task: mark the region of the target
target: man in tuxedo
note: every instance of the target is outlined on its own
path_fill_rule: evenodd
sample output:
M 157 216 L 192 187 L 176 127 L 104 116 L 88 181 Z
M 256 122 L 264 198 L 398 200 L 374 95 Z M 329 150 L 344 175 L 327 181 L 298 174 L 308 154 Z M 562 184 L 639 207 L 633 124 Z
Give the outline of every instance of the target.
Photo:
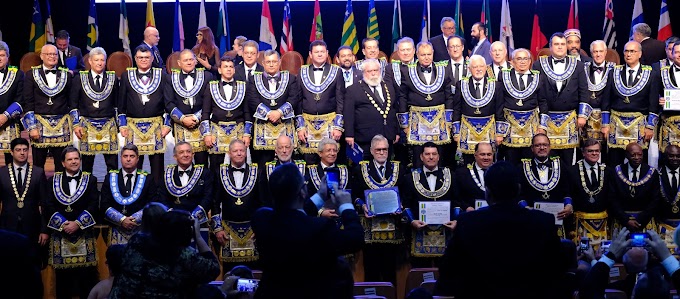
M 658 71 L 653 70 L 651 66 L 642 64 L 640 60 L 642 53 L 642 48 L 638 42 L 630 41 L 624 47 L 624 54 L 625 64 L 617 66 L 613 69 L 608 85 L 610 85 L 610 97 L 602 100 L 602 109 L 603 113 L 602 122 L 602 131 L 607 139 L 609 155 L 608 160 L 609 165 L 617 165 L 622 163 L 624 159 L 624 149 L 630 143 L 636 143 L 646 151 L 649 142 L 653 136 L 654 130 L 659 120 L 659 80 L 660 75 Z
M 170 115 L 173 121 L 173 131 L 174 137 L 177 142 L 187 142 L 192 146 L 194 158 L 197 164 L 208 165 L 208 154 L 206 146 L 200 132 L 199 127 L 202 117 L 203 102 L 208 100 L 203 98 L 208 88 L 209 83 L 212 79 L 211 73 L 203 68 L 196 68 L 197 61 L 194 52 L 188 49 L 180 51 L 178 63 L 180 70 L 174 69 L 171 74 L 167 76 L 163 92 L 165 103 L 165 110 L 170 112 Z
M 344 130 L 343 112 L 344 102 L 344 81 L 339 67 L 328 63 L 328 51 L 326 43 L 322 40 L 318 40 L 311 43 L 309 49 L 312 64 L 302 66 L 299 73 L 299 87 L 300 103 L 295 107 L 297 136 L 300 144 L 299 151 L 304 154 L 305 161 L 309 164 L 315 164 L 318 160 L 318 155 L 315 154 L 320 140 L 325 137 L 330 137 L 339 142 Z
M 0 229 L 15 232 L 27 237 L 36 256 L 35 266 L 44 266 L 42 259 L 48 249 L 46 245 L 49 239 L 45 218 L 41 216 L 41 211 L 44 207 L 47 194 L 47 180 L 43 169 L 37 166 L 28 163 L 28 151 L 29 145 L 27 140 L 23 138 L 14 138 L 10 145 L 13 161 L 0 168 L 0 191 L 6 195 L 1 198 L 2 208 L 0 212 Z
M 22 113 L 24 76 L 24 72 L 16 67 L 9 65 L 10 52 L 9 47 L 5 42 L 0 41 L 0 89 L 5 90 L 0 96 L 0 111 L 4 111 L 0 116 L 0 130 L 1 134 L 7 134 L 7 138 L 3 138 L 0 142 L 0 152 L 4 152 L 5 164 L 8 164 L 12 159 L 10 144 L 11 140 L 20 136 L 20 124 L 19 120 Z
M 26 76 L 23 91 L 24 109 L 25 113 L 22 119 L 23 125 L 29 133 L 29 137 L 32 141 L 32 160 L 35 166 L 44 168 L 48 153 L 52 154 L 56 171 L 63 171 L 63 166 L 60 160 L 62 148 L 72 143 L 71 136 L 72 125 L 70 121 L 74 115 L 75 107 L 69 107 L 69 92 L 72 84 L 72 76 L 63 68 L 57 69 L 58 50 L 53 44 L 43 46 L 40 56 L 43 64 L 31 68 L 31 75 Z
M 608 195 L 611 200 L 609 209 L 614 219 L 614 229 L 625 227 L 634 232 L 641 232 L 645 230 L 653 230 L 657 228 L 653 219 L 656 215 L 659 202 L 660 191 L 659 176 L 657 170 L 644 163 L 642 147 L 638 144 L 633 142 L 626 145 L 626 156 L 628 162 L 616 166 L 609 169 L 606 175 L 607 179 L 605 186 Z
M 577 118 L 579 113 L 581 118 L 586 118 L 580 110 L 580 104 L 586 101 L 588 94 L 588 86 L 582 63 L 572 56 L 567 56 L 567 49 L 566 38 L 563 33 L 557 32 L 550 37 L 550 56 L 539 57 L 533 64 L 533 69 L 540 71 L 542 84 L 542 92 L 548 104 L 548 110 L 545 122 L 547 129 L 547 135 L 551 140 L 555 154 L 559 156 L 562 161 L 568 165 L 574 165 L 577 156 L 576 150 L 579 145 L 579 125 L 585 125 L 584 121 L 578 122 Z
M 164 181 L 160 183 L 159 192 L 161 202 L 169 208 L 187 211 L 202 224 L 208 223 L 208 212 L 212 205 L 213 197 L 213 176 L 208 167 L 194 162 L 194 157 L 193 146 L 185 141 L 180 141 L 175 144 L 173 151 L 173 156 L 177 164 L 173 165 L 167 165 L 164 175 Z
M 303 160 L 293 160 L 293 156 L 294 146 L 291 138 L 285 135 L 282 135 L 277 138 L 275 145 L 275 159 L 272 161 L 268 161 L 265 165 L 265 169 L 261 169 L 260 182 L 261 191 L 260 194 L 263 202 L 270 200 L 270 195 L 272 194 L 269 188 L 269 177 L 276 167 L 288 163 L 292 163 L 296 165 L 300 171 L 300 172 L 304 177 L 306 174 L 306 162 Z
M 451 83 L 455 87 L 462 78 L 469 76 L 469 70 L 466 65 L 466 62 L 463 55 L 465 41 L 464 38 L 457 35 L 453 35 L 448 38 L 447 48 L 449 55 L 449 65 L 451 69 L 452 78 Z
M 578 120 L 579 124 L 585 129 L 585 134 L 582 134 L 582 139 L 592 138 L 597 140 L 602 144 L 601 152 L 606 154 L 606 140 L 601 131 L 602 125 L 602 100 L 609 97 L 611 88 L 608 84 L 614 65 L 614 63 L 605 61 L 607 50 L 607 46 L 605 42 L 601 40 L 591 42 L 590 49 L 592 60 L 584 63 L 586 81 L 587 79 L 589 97 L 583 102 L 579 104 L 581 108 L 579 113 L 581 117 Z M 600 157 L 606 161 L 607 155 L 603 155 Z
M 490 53 L 491 61 L 486 61 L 493 72 L 493 78 L 498 79 L 502 74 L 502 69 L 508 69 L 512 68 L 512 64 L 507 61 L 508 54 L 507 49 L 505 44 L 499 41 L 491 43 L 490 49 Z M 488 74 L 491 75 L 491 73 Z
M 336 56 L 337 62 L 341 69 L 343 77 L 345 90 L 353 84 L 358 82 L 362 78 L 361 71 L 356 68 L 355 61 L 355 56 L 349 46 L 342 46 L 338 48 Z
M 264 205 L 259 195 L 258 165 L 246 163 L 246 148 L 244 142 L 238 139 L 233 139 L 229 145 L 230 164 L 224 164 L 220 166 L 219 177 L 215 184 L 215 196 L 212 202 L 212 230 L 221 248 L 218 255 L 223 264 L 223 269 L 230 269 L 239 264 L 245 265 L 252 269 L 257 268 L 255 263 L 259 255 L 254 243 L 255 238 L 250 221 L 255 211 Z
M 85 69 L 82 52 L 80 48 L 72 45 L 70 45 L 70 37 L 69 33 L 65 30 L 59 30 L 55 36 L 55 45 L 58 50 L 58 62 L 57 66 L 60 68 L 65 68 L 69 69 L 68 71 L 72 76 L 79 71 Z
M 665 160 L 664 166 L 659 169 L 660 183 L 660 190 L 661 200 L 659 200 L 659 205 L 657 214 L 658 226 L 658 231 L 674 253 L 677 252 L 674 240 L 674 235 L 675 231 L 680 224 L 680 209 L 679 204 L 676 198 L 680 192 L 679 179 L 680 181 L 680 147 L 673 144 L 665 148 Z
M 101 200 L 100 207 L 105 219 L 111 223 L 111 230 L 108 241 L 108 245 L 117 244 L 126 244 L 132 236 L 138 232 L 142 223 L 142 215 L 144 207 L 150 202 L 155 202 L 159 201 L 158 190 L 154 178 L 146 172 L 138 168 L 139 156 L 139 152 L 137 146 L 133 144 L 126 144 L 121 150 L 121 160 L 122 168 L 119 170 L 113 170 L 108 173 L 104 180 L 101 190 Z
M 480 142 L 475 145 L 474 158 L 474 162 L 466 165 L 466 167 L 460 167 L 455 170 L 454 183 L 454 189 L 457 194 L 455 206 L 460 207 L 462 211 L 469 212 L 475 210 L 475 200 L 485 200 L 486 185 L 484 176 L 488 169 L 494 162 L 494 151 L 490 143 L 486 142 Z
M 165 61 L 161 55 L 159 50 L 157 46 L 160 40 L 159 31 L 154 26 L 150 26 L 145 28 L 144 33 L 144 38 L 142 42 L 139 47 L 144 47 L 150 52 L 154 59 L 151 62 L 151 67 L 155 68 L 159 68 L 165 72 L 165 67 L 164 65 Z M 137 59 L 135 59 L 135 63 L 139 69 L 141 68 L 138 63 Z M 135 53 L 137 52 L 135 49 Z
M 480 55 L 485 59 L 485 63 L 489 63 L 493 60 L 491 59 L 490 46 L 491 44 L 488 39 L 485 24 L 478 22 L 473 25 L 471 31 L 471 44 L 473 47 L 472 51 L 470 52 L 470 56 L 475 55 Z
M 235 63 L 235 73 L 234 78 L 238 81 L 243 81 L 247 83 L 251 83 L 252 79 L 256 72 L 264 72 L 265 70 L 263 66 L 258 63 L 259 51 L 259 46 L 257 42 L 252 40 L 246 40 L 242 45 L 243 48 L 242 52 L 243 62 L 237 65 Z
M 381 75 L 379 62 L 374 59 L 364 61 L 363 79 L 348 88 L 344 103 L 345 119 L 345 140 L 349 146 L 353 147 L 355 143 L 362 149 L 365 157 L 370 155 L 370 144 L 373 137 L 379 134 L 387 138 L 390 150 L 389 157 L 393 151 L 392 144 L 399 141 L 399 129 L 396 117 L 398 95 L 393 86 L 384 81 Z
M 324 180 L 327 171 L 338 170 L 339 177 L 338 180 L 338 188 L 343 190 L 352 189 L 351 174 L 347 166 L 335 164 L 338 158 L 339 146 L 337 142 L 330 138 L 324 138 L 319 143 L 317 152 L 320 159 L 318 164 L 307 165 L 307 174 L 306 178 L 308 191 L 308 194 L 313 194 L 319 191 L 325 185 Z M 305 212 L 309 215 L 315 215 L 330 218 L 337 218 L 338 216 L 336 207 L 325 205 L 320 201 L 311 201 L 317 206 L 309 205 L 305 205 Z
M 455 21 L 450 17 L 443 17 L 440 22 L 440 27 L 442 34 L 432 37 L 429 41 L 433 48 L 434 53 L 433 60 L 434 62 L 444 61 L 449 59 L 448 50 L 448 42 L 450 37 L 456 34 L 464 34 L 460 32 L 456 32 L 456 28 Z
M 245 96 L 247 87 L 245 81 L 238 81 L 234 78 L 236 64 L 231 56 L 221 56 L 219 70 L 220 78 L 209 83 L 209 87 L 205 88 L 203 96 L 203 104 L 200 131 L 209 154 L 210 169 L 213 174 L 217 174 L 220 166 L 225 161 L 225 156 L 228 152 L 228 146 L 232 139 L 241 139 L 248 148 L 251 141 L 253 122 L 253 118 Z
M 664 158 L 665 149 L 668 145 L 673 144 L 677 145 L 680 144 L 680 138 L 674 133 L 680 126 L 680 112 L 671 110 L 661 110 L 661 123 L 659 127 L 659 134 L 658 138 L 660 155 L 660 162 L 662 163 L 666 161 Z M 663 95 L 665 89 L 680 89 L 680 42 L 674 44 L 672 51 L 672 58 L 670 65 L 665 66 L 660 69 L 660 76 L 661 80 L 659 94 L 660 92 L 659 105 L 663 107 L 665 103 L 665 99 Z
M 576 56 L 576 59 L 582 62 L 589 62 L 593 60 L 586 55 L 582 55 L 581 50 L 581 33 L 579 29 L 571 29 L 566 29 L 563 33 L 566 38 L 567 42 L 567 47 L 568 55 Z
M 118 96 L 119 82 L 114 71 L 105 71 L 107 54 L 103 48 L 97 47 L 90 50 L 88 60 L 92 69 L 76 74 L 70 93 L 70 106 L 75 109 L 73 123 L 75 135 L 80 139 L 80 151 L 83 171 L 91 173 L 93 169 L 96 154 L 103 154 L 107 171 L 118 169 L 118 151 L 119 147 L 118 136 L 118 128 L 116 122 L 116 107 Z
M 649 25 L 645 23 L 639 23 L 634 25 L 632 31 L 633 31 L 632 40 L 640 44 L 641 48 L 642 55 L 639 61 L 644 65 L 651 65 L 660 60 L 666 58 L 665 50 L 665 46 L 664 42 L 656 39 L 651 38 L 651 29 Z
M 81 157 L 77 148 L 68 145 L 61 154 L 65 172 L 57 172 L 49 180 L 46 188 L 48 189 L 44 215 L 51 233 L 49 263 L 55 269 L 56 285 L 56 297 L 60 299 L 65 298 L 71 299 L 75 292 L 82 298 L 87 298 L 90 290 L 98 283 L 96 237 L 94 227 L 99 201 L 99 194 L 96 177 L 87 172 L 81 171 Z
M 329 201 L 336 206 L 345 228 L 340 229 L 333 220 L 307 214 L 302 210 L 308 197 L 304 179 L 295 165 L 285 164 L 276 168 L 270 177 L 271 194 L 276 194 L 273 208 L 262 208 L 256 211 L 252 219 L 252 226 L 257 239 L 257 249 L 260 254 L 263 275 L 255 294 L 255 298 L 269 298 L 278 297 L 282 294 L 293 294 L 297 298 L 311 299 L 316 298 L 352 298 L 353 278 L 348 264 L 342 256 L 360 250 L 364 243 L 363 232 L 358 216 L 352 205 L 351 195 L 340 188 L 334 190 L 334 195 L 328 195 L 326 184 L 314 195 L 320 202 Z
M 403 37 L 397 41 L 398 60 L 391 60 L 391 68 L 386 69 L 385 76 L 392 76 L 389 80 L 385 78 L 385 82 L 392 82 L 397 94 L 399 93 L 403 75 L 406 74 L 409 64 L 415 63 L 415 44 L 412 38 L 408 37 Z M 399 130 L 399 141 L 394 143 L 393 149 L 396 161 L 404 162 L 404 165 L 408 164 L 409 158 L 409 150 L 407 146 L 405 133 L 401 130 Z M 397 111 L 398 106 L 393 110 Z
M 439 270 L 440 276 L 433 291 L 436 296 L 453 296 L 464 299 L 473 298 L 526 298 L 531 299 L 554 298 L 554 289 L 561 284 L 560 277 L 567 270 L 566 263 L 561 259 L 560 241 L 554 229 L 554 216 L 541 211 L 522 208 L 517 203 L 520 193 L 520 173 L 509 162 L 501 161 L 490 167 L 485 176 L 487 184 L 486 197 L 490 207 L 470 213 L 465 213 L 459 217 L 453 236 L 444 254 Z M 499 254 L 498 244 L 508 244 L 501 248 L 504 254 Z M 496 285 L 492 288 L 488 287 L 489 280 Z M 522 236 L 520 241 L 516 238 L 519 231 Z
M 163 159 L 166 148 L 165 136 L 171 132 L 170 117 L 165 113 L 164 86 L 168 82 L 167 75 L 161 68 L 152 67 L 152 63 L 155 59 L 153 54 L 146 46 L 139 46 L 134 50 L 137 68 L 129 68 L 121 77 L 121 82 L 118 105 L 118 122 L 120 126 L 120 135 L 125 138 L 125 144 L 135 144 L 139 149 L 139 155 L 148 155 L 151 172 L 156 182 L 162 182 L 164 169 Z M 141 169 L 143 164 L 143 156 L 139 161 L 137 168 Z

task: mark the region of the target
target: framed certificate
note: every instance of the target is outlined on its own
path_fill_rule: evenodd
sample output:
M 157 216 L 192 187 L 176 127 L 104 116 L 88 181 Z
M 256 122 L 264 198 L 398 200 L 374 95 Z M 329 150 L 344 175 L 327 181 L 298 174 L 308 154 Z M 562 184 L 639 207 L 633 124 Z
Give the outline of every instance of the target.
M 367 206 L 371 214 L 376 215 L 380 215 L 398 213 L 402 213 L 400 197 L 399 194 L 398 187 L 390 187 L 392 188 L 370 189 L 364 191 Z
M 664 106 L 664 110 L 669 111 L 676 111 L 680 110 L 680 89 L 665 89 L 664 92 L 664 99 L 665 101 Z

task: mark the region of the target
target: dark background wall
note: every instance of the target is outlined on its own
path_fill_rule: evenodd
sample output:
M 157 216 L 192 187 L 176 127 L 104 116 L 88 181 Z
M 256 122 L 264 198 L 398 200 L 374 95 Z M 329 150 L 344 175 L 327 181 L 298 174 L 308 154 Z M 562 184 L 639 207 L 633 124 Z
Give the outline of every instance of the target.
M 11 10 L 7 5 L 0 21 L 0 29 L 11 50 L 11 62 L 17 65 L 22 54 L 27 53 L 33 0 L 9 0 L 15 8 Z M 55 31 L 64 29 L 70 32 L 72 44 L 85 49 L 89 0 L 50 0 Z M 242 35 L 255 40 L 259 39 L 259 25 L 262 6 L 260 2 L 227 2 L 231 37 Z M 579 18 L 584 50 L 593 40 L 602 38 L 605 0 L 579 0 Z M 118 39 L 119 3 L 97 3 L 97 13 L 100 35 L 99 44 L 109 52 L 122 50 L 122 42 Z M 307 57 L 314 2 L 290 0 L 295 50 Z M 320 1 L 324 32 L 324 38 L 333 54 L 340 45 L 342 26 L 346 1 Z M 516 47 L 529 47 L 534 9 L 534 0 L 509 0 Z M 569 11 L 570 0 L 543 0 L 540 15 L 542 30 L 546 36 L 566 28 Z M 174 2 L 154 3 L 155 20 L 161 37 L 159 48 L 164 57 L 170 54 L 172 45 Z M 401 0 L 402 9 L 403 35 L 419 40 L 423 0 Z M 628 39 L 634 0 L 614 0 L 614 10 L 619 52 Z M 391 54 L 391 33 L 393 1 L 376 0 L 376 6 L 381 36 L 380 49 Z M 127 3 L 132 48 L 142 42 L 145 19 L 146 3 Z M 198 26 L 199 2 L 181 3 L 185 34 L 185 46 L 189 48 L 195 44 L 195 33 Z M 431 0 L 431 36 L 440 34 L 439 22 L 443 16 L 453 16 L 455 11 L 455 1 Z M 461 0 L 461 7 L 467 39 L 472 24 L 479 20 L 482 0 Z M 358 37 L 365 38 L 369 1 L 353 1 L 353 6 Z M 643 0 L 644 17 L 656 36 L 661 0 Z M 283 2 L 269 2 L 276 36 L 280 40 L 283 13 Z M 501 8 L 501 0 L 490 0 L 493 39 L 498 40 Z M 680 36 L 680 1 L 669 0 L 668 5 L 674 33 Z M 208 25 L 215 31 L 217 27 L 219 2 L 207 2 L 206 7 Z M 46 18 L 46 5 L 44 0 L 40 0 L 42 13 Z

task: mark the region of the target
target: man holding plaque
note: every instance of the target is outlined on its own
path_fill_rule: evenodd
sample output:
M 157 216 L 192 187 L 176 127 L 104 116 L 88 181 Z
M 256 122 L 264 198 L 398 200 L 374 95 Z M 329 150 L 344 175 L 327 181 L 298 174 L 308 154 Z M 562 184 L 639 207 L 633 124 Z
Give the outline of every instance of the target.
M 22 113 L 23 94 L 24 76 L 24 72 L 15 66 L 9 66 L 10 51 L 8 45 L 4 42 L 0 40 L 0 111 L 4 111 L 0 116 L 0 148 L 0 152 L 4 153 L 5 164 L 9 164 L 12 160 L 12 156 L 10 148 L 11 141 L 16 138 L 20 137 L 20 125 L 19 120 Z
M 460 167 L 455 170 L 455 175 L 454 179 L 455 187 L 458 196 L 456 201 L 455 206 L 460 207 L 462 211 L 474 211 L 476 207 L 476 201 L 485 199 L 486 184 L 484 176 L 489 167 L 494 163 L 494 151 L 490 143 L 486 142 L 480 142 L 475 145 L 474 156 L 474 162 L 466 165 L 466 167 Z
M 221 246 L 218 256 L 223 263 L 223 269 L 230 269 L 237 265 L 246 265 L 251 268 L 256 268 L 255 263 L 258 259 L 258 253 L 255 248 L 255 237 L 252 230 L 250 220 L 254 212 L 264 205 L 258 193 L 258 164 L 246 164 L 246 153 L 247 149 L 243 141 L 234 138 L 229 145 L 229 152 L 230 164 L 221 164 L 219 171 L 219 178 L 215 184 L 215 196 L 212 204 L 212 230 L 218 242 Z
M 583 118 L 580 121 L 586 120 L 584 127 L 586 132 L 581 137 L 585 140 L 593 138 L 599 141 L 602 146 L 601 151 L 605 153 L 606 145 L 606 140 L 602 133 L 602 103 L 604 98 L 609 98 L 611 88 L 607 84 L 611 75 L 611 71 L 615 65 L 613 62 L 607 62 L 605 59 L 607 51 L 607 46 L 605 42 L 601 40 L 591 42 L 590 49 L 592 60 L 584 63 L 585 75 L 587 81 L 589 97 L 584 102 L 580 104 L 584 109 L 581 110 Z M 587 154 L 583 153 L 584 157 Z M 607 158 L 600 156 L 605 159 Z
M 366 245 L 363 249 L 365 281 L 389 281 L 396 285 L 396 274 L 399 251 L 403 249 L 404 237 L 401 225 L 401 202 L 398 196 L 398 187 L 402 176 L 405 172 L 398 161 L 389 161 L 389 140 L 381 135 L 377 135 L 372 138 L 370 148 L 372 159 L 361 161 L 353 171 L 353 184 L 352 195 L 363 210 L 362 222 L 364 229 L 364 237 Z M 383 215 L 384 211 L 378 214 L 372 208 L 372 202 L 366 194 L 372 190 L 379 192 L 392 188 L 395 197 L 390 205 L 396 205 L 396 209 Z M 382 205 L 387 206 L 391 203 L 383 202 Z
M 173 131 L 176 143 L 187 142 L 192 146 L 194 158 L 197 164 L 208 165 L 208 153 L 199 128 L 203 114 L 202 115 L 203 102 L 210 98 L 204 98 L 207 89 L 212 77 L 211 73 L 203 68 L 196 68 L 197 61 L 194 52 L 188 49 L 185 49 L 180 52 L 178 62 L 180 69 L 173 69 L 169 76 L 167 76 L 164 88 L 165 109 L 170 112 L 170 116 L 174 122 Z
M 447 243 L 455 226 L 452 202 L 455 202 L 452 173 L 448 167 L 439 167 L 440 154 L 437 145 L 432 142 L 428 142 L 423 145 L 423 151 L 420 156 L 422 167 L 412 169 L 404 178 L 400 188 L 406 216 L 413 230 L 411 249 L 411 267 L 431 267 L 439 265 L 437 261 L 443 254 Z
M 549 157 L 551 146 L 551 141 L 545 134 L 539 133 L 534 136 L 532 140 L 532 151 L 534 155 L 532 159 L 523 159 L 520 167 L 522 174 L 522 185 L 519 203 L 521 206 L 544 210 L 549 213 L 555 214 L 555 223 L 559 238 L 569 238 L 570 227 L 568 222 L 563 220 L 573 214 L 573 209 L 572 200 L 570 196 L 567 174 L 564 164 L 559 157 Z M 566 222 L 564 226 L 561 222 Z
M 133 144 L 126 144 L 121 151 L 121 159 L 122 169 L 109 171 L 105 179 L 101 188 L 101 201 L 100 206 L 104 214 L 105 219 L 112 223 L 110 232 L 107 239 L 109 245 L 116 244 L 126 244 L 132 236 L 138 232 L 142 223 L 142 215 L 144 207 L 150 202 L 158 201 L 158 191 L 153 177 L 146 172 L 138 168 L 139 158 L 139 152 L 137 146 Z
M 680 223 L 680 209 L 678 200 L 680 199 L 679 177 L 680 173 L 680 148 L 676 145 L 668 145 L 665 151 L 665 166 L 660 168 L 660 188 L 661 200 L 659 201 L 658 218 L 658 231 L 661 237 L 665 240 L 670 250 L 672 248 L 675 254 L 677 246 L 674 241 L 674 234 L 676 229 Z
M 664 108 L 661 112 L 661 124 L 659 128 L 659 149 L 660 153 L 665 153 L 665 148 L 670 144 L 680 145 L 680 118 L 680 107 L 673 110 Z M 680 42 L 674 44 L 672 51 L 673 59 L 672 64 L 661 68 L 660 75 L 662 84 L 660 92 L 661 95 L 659 103 L 661 107 L 666 107 L 664 90 L 680 89 Z M 662 162 L 665 161 L 662 154 L 660 156 Z

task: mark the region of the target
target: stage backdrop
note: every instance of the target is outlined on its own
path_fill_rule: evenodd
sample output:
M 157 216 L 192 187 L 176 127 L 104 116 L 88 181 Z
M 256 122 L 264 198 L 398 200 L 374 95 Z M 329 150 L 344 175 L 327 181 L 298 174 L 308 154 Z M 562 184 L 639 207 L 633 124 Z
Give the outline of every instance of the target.
M 11 50 L 11 63 L 17 66 L 22 55 L 28 51 L 29 35 L 33 1 L 23 0 L 10 0 L 14 9 L 6 8 L 0 21 L 0 29 Z M 50 0 L 52 17 L 55 31 L 66 29 L 71 35 L 71 43 L 85 51 L 89 0 Z M 258 41 L 262 2 L 227 2 L 231 37 L 242 35 Z M 579 0 L 580 27 L 583 37 L 583 47 L 587 52 L 590 41 L 602 38 L 605 0 Z M 100 36 L 99 44 L 109 52 L 122 50 L 122 42 L 118 39 L 119 3 L 96 3 Z M 290 0 L 291 14 L 295 50 L 307 57 L 314 2 Z M 340 44 L 346 1 L 329 1 L 321 0 L 320 4 L 323 23 L 324 39 L 329 45 L 330 52 L 333 56 Z M 534 0 L 509 0 L 516 47 L 529 47 L 534 13 Z M 566 29 L 571 0 L 543 0 L 540 15 L 542 32 L 548 37 L 554 32 Z M 154 3 L 155 20 L 161 36 L 159 48 L 164 58 L 172 52 L 174 2 Z M 402 34 L 419 40 L 423 5 L 423 0 L 402 0 Z M 634 0 L 614 0 L 614 10 L 619 53 L 628 39 Z M 376 4 L 380 33 L 380 49 L 389 55 L 392 51 L 391 34 L 393 1 L 376 0 Z M 146 3 L 127 3 L 131 45 L 133 49 L 142 42 L 145 19 Z M 195 34 L 198 26 L 199 2 L 181 2 L 185 35 L 185 47 L 190 48 L 196 43 Z M 431 36 L 440 34 L 439 23 L 442 17 L 455 15 L 455 1 L 431 0 Z M 479 20 L 483 0 L 460 0 L 466 40 L 473 23 Z M 353 8 L 359 41 L 366 36 L 366 27 L 368 15 L 368 0 L 353 1 Z M 661 0 L 643 0 L 644 20 L 651 26 L 655 38 L 657 30 Z M 279 44 L 282 29 L 283 1 L 269 1 L 276 38 Z M 498 40 L 501 6 L 501 0 L 490 0 L 493 40 Z M 207 24 L 215 31 L 217 27 L 219 2 L 206 2 Z M 680 20 L 680 0 L 667 2 L 671 20 Z M 672 23 L 674 33 L 680 36 L 680 21 Z M 40 0 L 43 17 L 47 17 L 45 0 Z

